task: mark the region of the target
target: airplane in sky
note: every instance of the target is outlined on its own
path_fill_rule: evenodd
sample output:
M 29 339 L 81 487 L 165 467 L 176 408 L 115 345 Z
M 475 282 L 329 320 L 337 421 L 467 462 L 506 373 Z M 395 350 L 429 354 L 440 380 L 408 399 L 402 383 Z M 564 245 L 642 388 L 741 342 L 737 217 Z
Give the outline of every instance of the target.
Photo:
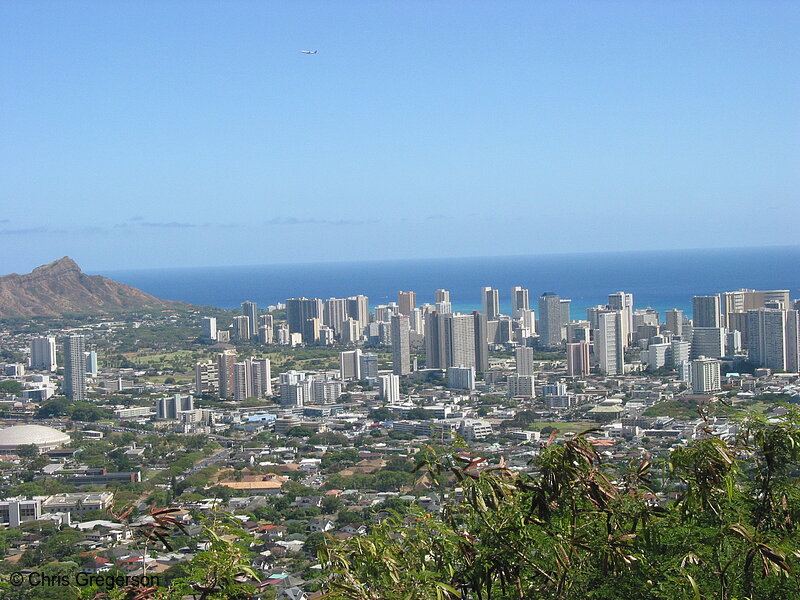
M 318 51 L 316 50 L 310 51 L 312 50 L 301 50 L 301 53 L 306 54 L 317 54 Z

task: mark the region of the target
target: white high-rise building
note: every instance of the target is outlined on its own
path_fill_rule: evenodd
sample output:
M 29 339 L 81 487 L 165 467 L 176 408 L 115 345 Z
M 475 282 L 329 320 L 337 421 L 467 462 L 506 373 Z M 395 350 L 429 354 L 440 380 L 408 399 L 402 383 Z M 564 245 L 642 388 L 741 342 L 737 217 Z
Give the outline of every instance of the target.
M 715 359 L 701 356 L 691 362 L 691 375 L 692 391 L 695 393 L 712 393 L 721 389 L 720 362 Z
M 325 325 L 332 328 L 335 332 L 336 336 L 341 336 L 344 322 L 349 318 L 348 313 L 348 300 L 343 298 L 330 298 L 325 301 L 324 310 L 324 317 L 323 321 Z
M 253 397 L 260 398 L 273 395 L 271 369 L 271 361 L 267 358 L 259 358 L 257 359 L 248 359 L 251 378 L 251 392 Z
M 369 306 L 368 297 L 363 295 L 358 295 L 347 298 L 347 315 L 358 322 L 360 331 L 363 331 L 369 322 Z
M 203 317 L 202 324 L 203 338 L 207 340 L 217 340 L 217 319 L 214 317 Z
M 488 287 L 484 287 L 482 290 L 482 311 L 487 320 L 496 320 L 500 313 L 499 302 L 499 290 Z
M 216 362 L 211 360 L 197 362 L 195 368 L 195 395 L 199 396 L 206 395 L 217 395 L 219 391 L 219 376 Z
M 85 360 L 85 338 L 81 335 L 70 335 L 63 340 L 65 367 L 63 392 L 71 401 L 85 401 L 87 390 Z
M 411 371 L 410 346 L 410 324 L 409 317 L 405 315 L 392 315 L 391 320 L 392 356 L 393 373 L 396 375 L 408 375 Z
M 356 380 L 361 379 L 362 376 L 360 371 L 362 351 L 359 349 L 342 352 L 340 354 L 340 378 L 345 381 L 350 380 Z
M 515 349 L 516 366 L 516 375 L 534 375 L 534 353 L 533 348 L 522 346 Z
M 612 310 L 620 310 L 622 314 L 621 320 L 623 345 L 628 346 L 631 342 L 633 333 L 635 332 L 633 321 L 634 303 L 633 294 L 622 291 L 608 295 L 608 308 Z
M 343 344 L 356 344 L 361 338 L 359 321 L 351 318 L 347 318 L 342 324 L 340 337 Z
M 606 310 L 598 313 L 598 326 L 594 336 L 594 348 L 600 371 L 603 375 L 624 375 L 624 347 L 625 317 L 622 310 Z
M 668 356 L 671 350 L 671 345 L 668 343 L 653 343 L 648 345 L 648 349 L 641 352 L 641 360 L 646 363 L 649 369 L 654 370 L 667 366 Z
M 591 338 L 589 321 L 585 320 L 567 322 L 566 329 L 566 339 L 568 343 L 575 343 L 583 341 L 589 342 Z
M 56 338 L 52 336 L 34 338 L 31 342 L 31 368 L 37 370 L 55 371 L 57 369 L 56 350 Z
M 436 312 L 443 314 L 452 314 L 452 306 L 450 298 L 450 293 L 448 290 L 440 289 L 435 291 L 435 300 Z
M 93 351 L 85 352 L 85 365 L 87 376 L 93 377 L 97 377 L 98 373 L 98 357 L 96 351 L 92 350 Z
M 691 356 L 691 346 L 690 342 L 682 340 L 672 340 L 671 347 L 669 365 L 677 369 L 679 365 L 690 360 Z
M 562 311 L 561 300 L 559 296 L 551 292 L 545 292 L 539 299 L 539 325 L 540 339 L 542 344 L 547 347 L 555 347 L 560 345 L 562 341 Z
M 448 388 L 458 389 L 475 390 L 475 371 L 474 367 L 453 366 L 448 368 L 446 372 L 447 382 Z
M 252 376 L 249 361 L 235 362 L 233 366 L 234 388 L 233 393 L 234 401 L 241 402 L 248 398 L 253 397 L 252 386 Z
M 754 310 L 749 310 L 747 314 L 747 338 L 750 362 L 759 367 L 765 367 L 775 370 L 786 370 L 787 362 L 787 314 L 784 310 L 768 308 L 761 308 Z
M 256 302 L 246 301 L 241 304 L 241 306 L 243 315 L 248 317 L 249 331 L 250 337 L 255 337 L 258 333 L 258 310 Z
M 683 311 L 678 309 L 672 309 L 666 312 L 666 328 L 675 335 L 682 335 L 683 316 Z
M 247 316 L 235 316 L 233 319 L 234 338 L 242 341 L 251 339 L 251 329 L 250 318 Z
M 537 333 L 536 320 L 536 314 L 534 310 L 524 309 L 520 311 L 519 317 L 522 327 L 526 329 L 529 335 L 534 335 Z
M 508 387 L 508 397 L 535 397 L 535 377 L 532 375 L 510 375 L 507 377 Z
M 379 398 L 390 403 L 395 403 L 400 401 L 400 389 L 399 385 L 400 379 L 398 375 L 390 374 L 378 376 Z
M 512 317 L 516 319 L 521 319 L 523 315 L 523 311 L 527 311 L 530 310 L 529 290 L 525 289 L 520 286 L 514 286 L 511 291 L 512 313 Z

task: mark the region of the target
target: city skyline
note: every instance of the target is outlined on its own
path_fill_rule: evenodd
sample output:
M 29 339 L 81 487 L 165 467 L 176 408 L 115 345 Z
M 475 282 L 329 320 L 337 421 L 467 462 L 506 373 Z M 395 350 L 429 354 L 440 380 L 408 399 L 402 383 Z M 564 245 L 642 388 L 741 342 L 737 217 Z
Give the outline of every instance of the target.
M 616 250 L 783 245 L 791 239 L 800 208 L 800 150 L 796 107 L 800 102 L 800 78 L 788 67 L 800 58 L 800 6 L 794 3 L 595 4 L 591 3 L 419 4 L 266 5 L 231 3 L 222 11 L 212 3 L 154 5 L 40 2 L 0 6 L 0 27 L 9 59 L 0 63 L 0 79 L 7 90 L 0 119 L 8 142 L 0 151 L 3 257 L 9 271 L 24 271 L 67 254 L 91 270 L 159 267 L 168 256 L 171 266 L 270 264 L 438 256 L 491 256 Z

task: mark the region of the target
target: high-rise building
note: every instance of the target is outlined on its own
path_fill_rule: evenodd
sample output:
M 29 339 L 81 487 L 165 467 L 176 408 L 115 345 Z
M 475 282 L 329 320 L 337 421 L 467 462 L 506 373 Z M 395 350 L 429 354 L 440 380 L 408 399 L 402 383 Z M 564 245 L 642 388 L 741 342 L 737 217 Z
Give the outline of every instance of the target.
M 744 331 L 731 322 L 731 314 L 745 314 L 750 310 L 754 310 L 767 307 L 767 302 L 777 302 L 781 304 L 781 308 L 790 308 L 789 299 L 789 290 L 770 290 L 762 291 L 747 289 L 730 292 L 719 293 L 720 307 L 723 317 L 723 325 L 730 329 L 737 329 L 746 335 Z
M 452 314 L 452 306 L 450 297 L 450 293 L 448 290 L 440 289 L 435 291 L 435 311 L 441 314 Z
M 253 396 L 252 389 L 252 378 L 250 370 L 250 365 L 249 361 L 235 362 L 233 366 L 234 378 L 234 388 L 233 397 L 234 401 L 241 402 Z
M 258 342 L 261 344 L 273 344 L 273 329 L 271 326 L 261 325 L 258 330 Z
M 534 375 L 534 352 L 532 348 L 523 346 L 516 348 L 515 354 L 516 362 L 516 375 Z
M 179 394 L 175 394 L 174 396 L 156 399 L 155 403 L 156 411 L 156 418 L 162 420 L 166 419 L 173 420 L 178 419 L 181 412 L 190 411 L 194 410 L 193 399 L 191 395 L 183 396 Z
M 683 311 L 678 309 L 672 309 L 666 312 L 666 329 L 678 336 L 682 335 L 683 315 Z
M 507 377 L 508 389 L 508 397 L 535 397 L 535 377 L 532 375 L 510 375 Z
M 321 318 L 314 317 L 306 319 L 302 333 L 303 342 L 309 345 L 317 344 L 320 340 L 320 336 L 322 324 Z
M 410 344 L 410 326 L 409 317 L 405 315 L 396 315 L 391 317 L 392 358 L 393 374 L 398 375 L 408 375 L 411 371 Z
M 422 334 L 424 334 L 425 312 L 420 308 L 414 308 L 411 312 L 409 316 L 410 320 L 410 326 L 412 331 Z
M 683 363 L 689 363 L 691 356 L 691 345 L 689 341 L 674 339 L 671 342 L 670 355 L 669 353 L 667 364 L 676 369 Z
M 514 286 L 511 291 L 512 313 L 512 317 L 516 319 L 522 318 L 524 311 L 530 310 L 529 290 L 518 286 Z
M 340 376 L 342 380 L 357 380 L 362 378 L 361 369 L 361 362 L 362 352 L 359 348 L 355 350 L 342 352 L 340 354 Z
M 209 340 L 217 340 L 217 321 L 215 317 L 203 317 L 202 322 L 202 335 L 204 339 Z
M 800 372 L 800 311 L 796 309 L 786 310 L 786 326 L 785 330 L 786 348 L 786 372 L 796 373 Z
M 625 317 L 622 310 L 606 310 L 598 313 L 598 327 L 594 335 L 594 348 L 600 371 L 603 375 L 624 375 L 624 330 Z
M 357 320 L 348 317 L 343 323 L 342 326 L 340 338 L 343 344 L 355 344 L 361 339 L 360 326 Z
M 57 369 L 56 350 L 56 340 L 54 336 L 48 336 L 44 337 L 36 337 L 32 339 L 30 348 L 31 352 L 31 368 L 37 370 L 55 371 Z
M 360 330 L 362 332 L 369 322 L 369 306 L 368 297 L 363 295 L 358 295 L 347 298 L 347 308 L 348 316 L 358 322 Z
M 245 341 L 251 339 L 251 327 L 250 318 L 247 316 L 235 316 L 233 319 L 233 327 L 234 337 L 236 340 Z
M 621 319 L 623 345 L 627 346 L 631 344 L 633 334 L 635 331 L 633 321 L 634 303 L 633 294 L 622 291 L 608 295 L 608 309 L 613 310 L 619 310 L 622 314 Z
M 251 378 L 251 393 L 253 397 L 260 398 L 273 395 L 271 369 L 271 361 L 267 358 L 258 358 L 256 359 L 248 359 L 249 367 Z
M 398 294 L 398 301 L 399 311 L 401 315 L 410 316 L 412 311 L 416 308 L 416 294 L 412 291 L 407 292 L 399 291 Z
M 400 379 L 398 375 L 390 374 L 380 375 L 378 378 L 379 398 L 390 403 L 395 403 L 400 401 L 400 392 L 399 383 Z
M 292 370 L 279 374 L 280 382 L 280 406 L 283 408 L 292 408 L 301 407 L 312 402 L 312 387 L 313 383 L 312 379 L 308 378 L 305 373 Z
M 475 311 L 471 315 L 431 313 L 426 321 L 425 341 L 428 367 L 433 368 L 445 369 L 451 366 L 458 366 L 475 367 L 477 372 L 482 372 L 488 369 L 488 347 L 485 316 Z
M 482 298 L 482 312 L 485 316 L 487 320 L 496 320 L 500 314 L 499 305 L 499 290 L 488 287 L 484 287 L 481 292 Z
M 754 310 L 748 310 L 748 320 L 747 328 L 748 336 L 748 347 L 750 362 L 759 367 L 765 367 L 775 370 L 786 370 L 787 356 L 787 341 L 786 336 L 787 326 L 786 311 L 778 309 L 762 308 Z
M 303 334 L 304 342 L 313 344 L 315 340 L 309 341 L 304 333 L 306 329 L 308 319 L 318 319 L 321 321 L 323 317 L 323 304 L 321 299 L 309 299 L 301 296 L 301 298 L 286 299 L 287 321 L 290 333 L 298 333 Z
M 219 376 L 217 364 L 210 359 L 205 361 L 197 362 L 195 368 L 195 395 L 199 396 L 206 395 L 218 396 L 219 388 Z
M 590 364 L 589 352 L 590 344 L 587 340 L 567 344 L 567 371 L 569 376 L 582 377 L 589 375 L 591 367 Z
M 701 356 L 691 362 L 691 375 L 692 391 L 695 393 L 712 393 L 721 389 L 720 362 L 715 359 Z
M 258 333 L 258 310 L 256 302 L 246 301 L 241 304 L 242 314 L 248 317 L 250 330 L 249 329 L 250 337 L 255 337 Z
M 341 336 L 344 322 L 349 318 L 348 313 L 348 300 L 343 298 L 330 298 L 325 301 L 324 312 L 324 324 L 335 331 L 336 336 Z
M 97 377 L 98 373 L 98 357 L 96 351 L 92 350 L 85 353 L 85 365 L 87 376 L 93 377 Z
M 448 368 L 446 372 L 447 384 L 447 388 L 458 389 L 475 390 L 475 369 L 472 367 L 454 366 Z
M 533 336 L 537 333 L 536 320 L 536 314 L 534 310 L 526 309 L 521 309 L 519 318 L 523 328 L 527 330 L 529 336 Z
M 474 347 L 475 365 L 476 372 L 483 373 L 487 371 L 489 367 L 488 329 L 486 316 L 477 311 L 473 311 L 472 314 L 474 335 L 473 339 Z
M 377 384 L 378 372 L 378 358 L 377 354 L 371 353 L 364 353 L 359 357 L 360 374 L 360 378 L 373 385 Z
M 576 321 L 572 321 L 566 324 L 566 337 L 567 343 L 575 343 L 583 341 L 589 342 L 591 338 L 590 329 L 590 322 L 586 320 L 580 320 Z
M 561 336 L 562 340 L 565 339 L 566 332 L 565 329 L 566 324 L 571 320 L 571 299 L 560 299 L 561 317 Z
M 217 366 L 219 386 L 219 394 L 220 398 L 232 398 L 234 394 L 234 365 L 236 361 L 236 353 L 232 350 L 225 350 L 218 355 L 217 360 Z
M 693 296 L 693 325 L 696 329 L 698 327 L 709 328 L 720 328 L 720 315 L 719 296 Z
M 542 344 L 547 347 L 555 347 L 560 345 L 562 341 L 562 315 L 561 300 L 559 296 L 551 292 L 545 292 L 539 299 L 539 325 L 540 339 Z
M 85 401 L 87 390 L 85 359 L 85 339 L 83 335 L 71 335 L 63 339 L 64 359 L 64 393 L 71 401 Z
M 646 363 L 649 370 L 656 370 L 666 366 L 668 362 L 671 346 L 669 343 L 651 343 L 646 350 L 641 351 L 641 358 L 642 362 Z
M 691 357 L 694 359 L 703 356 L 709 358 L 719 358 L 725 355 L 725 329 L 717 327 L 698 327 L 694 326 L 692 330 Z

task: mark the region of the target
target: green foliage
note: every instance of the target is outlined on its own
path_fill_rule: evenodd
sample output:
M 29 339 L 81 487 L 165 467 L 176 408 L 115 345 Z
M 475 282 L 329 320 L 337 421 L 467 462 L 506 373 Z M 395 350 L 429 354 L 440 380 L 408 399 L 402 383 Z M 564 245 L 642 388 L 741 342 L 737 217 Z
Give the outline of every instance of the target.
M 669 460 L 656 466 L 668 489 L 679 490 L 678 501 L 655 503 L 650 489 L 653 466 L 648 456 L 624 468 L 604 464 L 584 432 L 560 444 L 548 444 L 533 461 L 534 474 L 511 472 L 501 459 L 495 467 L 479 468 L 484 459 L 464 454 L 459 447 L 441 451 L 427 446 L 418 467 L 432 484 L 461 490 L 439 515 L 428 514 L 413 506 L 391 515 L 366 536 L 342 541 L 331 539 L 320 552 L 321 563 L 327 566 L 327 597 L 337 600 L 397 599 L 438 600 L 459 598 L 504 600 L 541 599 L 664 600 L 698 598 L 763 600 L 800 597 L 800 546 L 795 525 L 800 517 L 800 494 L 794 479 L 800 467 L 800 412 L 793 410 L 777 423 L 753 415 L 743 422 L 741 438 L 727 442 L 707 435 L 674 452 Z
M 8 395 L 16 395 L 21 393 L 23 389 L 23 384 L 17 381 L 7 380 L 5 381 L 0 381 L 0 393 Z
M 72 402 L 64 398 L 54 398 L 45 402 L 38 410 L 36 414 L 36 419 L 48 419 L 63 416 L 67 416 L 77 421 L 94 422 L 110 418 L 113 413 L 102 409 L 89 402 Z

